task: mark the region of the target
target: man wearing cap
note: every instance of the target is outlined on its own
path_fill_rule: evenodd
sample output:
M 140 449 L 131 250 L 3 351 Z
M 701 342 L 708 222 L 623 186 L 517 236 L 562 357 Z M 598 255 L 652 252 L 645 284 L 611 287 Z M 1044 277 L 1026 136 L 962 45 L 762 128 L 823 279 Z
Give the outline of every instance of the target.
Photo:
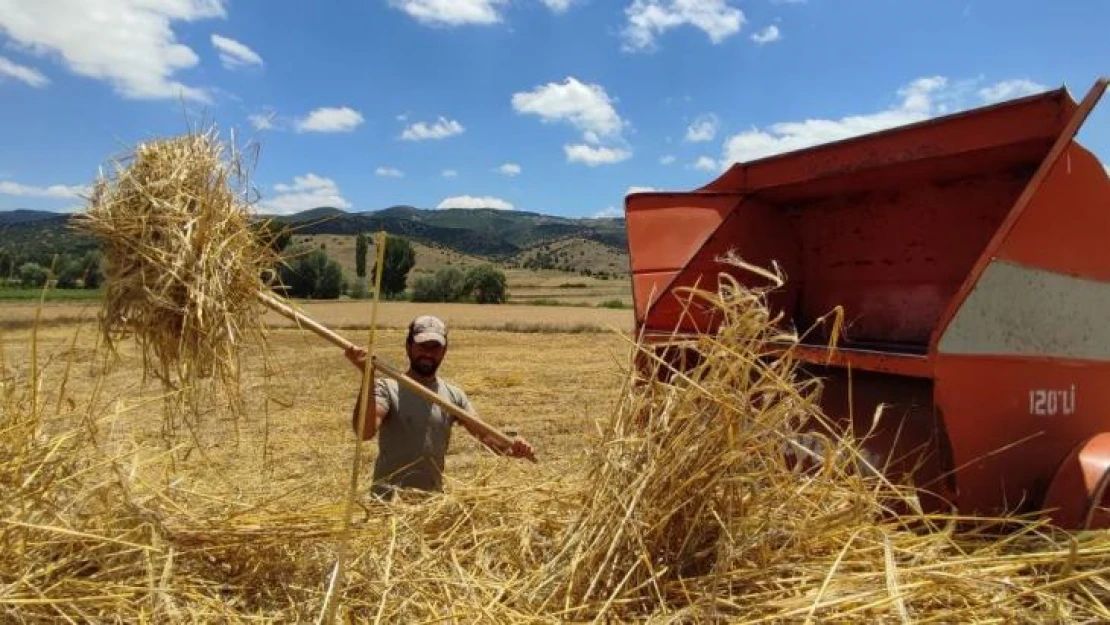
M 437 491 L 443 490 L 443 470 L 452 427 L 457 421 L 455 417 L 391 378 L 378 378 L 375 384 L 374 393 L 376 410 L 374 414 L 367 413 L 363 439 L 368 440 L 379 434 L 379 453 L 375 465 L 371 493 L 382 498 L 389 498 L 397 488 Z M 462 389 L 435 375 L 447 351 L 447 328 L 441 320 L 433 316 L 419 316 L 409 324 L 405 350 L 410 363 L 406 375 L 454 405 L 468 412 L 475 412 Z M 518 436 L 510 449 L 500 450 L 476 432 L 467 428 L 470 433 L 493 450 L 512 457 L 529 457 L 533 451 L 528 442 Z M 366 350 L 354 346 L 346 352 L 347 359 L 360 368 L 366 363 Z M 357 434 L 359 405 L 357 399 L 353 417 L 353 426 Z

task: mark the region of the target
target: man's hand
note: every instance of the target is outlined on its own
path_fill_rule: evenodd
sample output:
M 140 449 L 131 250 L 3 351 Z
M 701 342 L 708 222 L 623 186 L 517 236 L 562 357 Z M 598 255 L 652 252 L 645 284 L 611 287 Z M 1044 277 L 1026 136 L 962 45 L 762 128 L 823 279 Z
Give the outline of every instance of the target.
M 344 355 L 350 362 L 360 370 L 364 369 L 367 358 L 367 351 L 361 347 L 355 346 L 351 346 L 345 350 Z
M 533 446 L 522 437 L 517 436 L 513 438 L 512 446 L 503 454 L 510 457 L 519 458 L 535 459 Z

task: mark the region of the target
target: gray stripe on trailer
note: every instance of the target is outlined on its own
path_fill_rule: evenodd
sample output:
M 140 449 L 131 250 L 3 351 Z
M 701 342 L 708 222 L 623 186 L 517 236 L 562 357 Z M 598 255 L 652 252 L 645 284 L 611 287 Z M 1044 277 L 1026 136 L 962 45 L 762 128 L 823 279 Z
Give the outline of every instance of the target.
M 974 355 L 1039 356 L 1110 361 L 1110 284 L 1022 266 L 1011 262 L 995 260 L 990 263 L 942 336 L 938 348 L 940 353 Z

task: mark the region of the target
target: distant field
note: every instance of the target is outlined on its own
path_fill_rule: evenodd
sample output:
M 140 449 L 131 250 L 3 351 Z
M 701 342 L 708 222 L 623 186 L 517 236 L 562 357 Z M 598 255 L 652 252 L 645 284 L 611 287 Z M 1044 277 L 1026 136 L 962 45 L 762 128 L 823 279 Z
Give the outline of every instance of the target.
M 552 270 L 508 269 L 502 267 L 508 280 L 510 303 L 554 303 L 595 306 L 606 301 L 619 300 L 627 307 L 631 307 L 631 284 L 627 274 L 604 280 L 574 272 Z M 323 245 L 328 255 L 339 263 L 348 279 L 352 282 L 357 279 L 355 268 L 355 235 L 295 235 L 291 243 L 311 250 Z M 418 276 L 433 273 L 444 266 L 454 266 L 464 270 L 476 265 L 487 264 L 487 260 L 444 249 L 413 243 L 416 254 L 416 264 L 410 274 L 410 282 Z M 585 241 L 573 242 L 563 241 L 552 245 L 553 249 L 561 250 L 575 258 L 577 263 L 607 272 L 627 271 L 626 260 L 613 254 L 604 252 L 600 244 Z M 373 246 L 368 254 L 367 272 L 373 268 Z
M 380 327 L 401 328 L 419 314 L 431 314 L 439 316 L 452 328 L 479 330 L 503 330 L 523 332 L 568 331 L 574 332 L 615 330 L 628 331 L 632 330 L 633 316 L 631 310 L 613 310 L 601 308 L 590 308 L 512 305 L 495 306 L 472 304 L 425 304 L 405 302 L 384 302 L 379 307 L 378 322 Z M 305 313 L 332 328 L 365 328 L 369 326 L 372 305 L 370 301 L 341 301 L 337 302 L 314 302 L 301 305 Z M 292 327 L 292 322 L 273 314 L 266 318 L 273 327 Z
M 418 314 L 434 314 L 442 317 L 452 328 L 525 332 L 603 332 L 612 329 L 629 332 L 632 328 L 633 318 L 631 311 L 594 308 L 511 305 L 496 306 L 472 304 L 419 304 L 407 302 L 381 302 L 378 315 L 378 326 L 385 328 L 402 328 Z M 301 308 L 305 313 L 330 327 L 338 329 L 363 329 L 369 326 L 372 301 L 346 301 L 319 301 L 302 304 Z M 45 326 L 95 320 L 100 307 L 99 302 L 48 302 L 41 309 L 41 321 Z M 0 303 L 0 329 L 26 328 L 33 323 L 38 309 L 37 302 L 8 301 Z M 269 314 L 266 323 L 275 328 L 292 328 L 292 322 L 275 314 Z M 347 334 L 353 340 L 359 337 Z
M 98 290 L 74 289 L 49 289 L 46 294 L 46 301 L 82 301 L 99 300 L 103 293 Z M 39 301 L 42 296 L 42 290 L 35 288 L 16 288 L 0 287 L 0 301 Z

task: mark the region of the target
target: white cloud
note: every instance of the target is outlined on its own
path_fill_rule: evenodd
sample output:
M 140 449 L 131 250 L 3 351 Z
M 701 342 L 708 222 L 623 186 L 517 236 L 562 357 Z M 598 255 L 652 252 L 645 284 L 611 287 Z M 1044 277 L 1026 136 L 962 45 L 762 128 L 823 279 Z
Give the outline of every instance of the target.
M 404 177 L 405 174 L 401 171 L 399 169 L 387 167 L 378 167 L 375 172 L 376 175 L 382 177 L 390 177 L 399 178 Z
M 276 214 L 289 214 L 324 206 L 328 206 L 346 210 L 352 206 L 341 194 L 337 184 L 331 179 L 309 173 L 302 176 L 295 176 L 292 184 L 274 184 L 275 197 L 260 202 L 259 207 L 266 212 Z
M 993 103 L 1013 99 L 1045 91 L 1049 88 L 1027 79 L 1014 79 L 999 82 L 980 89 L 978 94 L 984 103 Z
M 264 65 L 261 57 L 249 47 L 235 40 L 212 33 L 210 42 L 218 51 L 222 65 L 227 69 L 235 69 L 246 66 L 254 65 L 259 66 Z
M 898 91 L 901 101 L 898 105 L 876 113 L 844 117 L 836 120 L 822 119 L 810 119 L 803 121 L 776 123 L 764 129 L 752 129 L 733 136 L 726 142 L 722 168 L 733 162 L 742 162 L 869 133 L 924 120 L 949 110 L 949 101 L 955 96 L 945 91 L 949 84 L 945 77 L 919 78 Z
M 624 216 L 623 210 L 611 206 L 597 212 L 593 216 L 594 219 L 607 219 L 620 218 Z
M 257 130 L 269 130 L 277 128 L 276 120 L 277 118 L 276 113 L 268 110 L 267 112 L 248 115 L 248 122 Z
M 531 91 L 515 93 L 512 97 L 513 109 L 521 114 L 537 115 L 544 123 L 566 122 L 582 132 L 584 144 L 563 146 L 568 161 L 585 163 L 591 165 L 620 162 L 631 156 L 631 151 L 623 147 L 604 146 L 605 141 L 623 142 L 621 134 L 626 124 L 617 112 L 609 95 L 601 85 L 584 83 L 573 77 L 568 77 L 564 82 L 541 85 Z
M 510 203 L 499 198 L 488 196 L 477 197 L 464 195 L 445 198 L 437 207 L 439 209 L 449 209 L 453 208 L 470 209 L 487 208 L 503 210 L 513 210 L 514 206 Z
M 583 132 L 587 142 L 598 143 L 600 138 L 619 135 L 625 124 L 614 107 L 610 97 L 601 85 L 584 83 L 573 77 L 568 77 L 564 82 L 541 85 L 531 91 L 515 93 L 512 97 L 512 106 L 517 113 L 537 115 L 545 122 L 568 122 Z
M 571 5 L 579 0 L 541 0 L 545 5 L 555 13 L 562 13 L 567 11 Z
M 592 166 L 619 163 L 631 157 L 631 152 L 621 148 L 597 147 L 583 144 L 563 146 L 568 162 L 580 162 Z
M 458 171 L 451 169 L 443 170 L 442 175 L 445 178 L 454 178 L 458 176 Z
M 685 140 L 689 142 L 705 142 L 713 140 L 719 128 L 719 120 L 715 114 L 708 114 L 700 116 L 688 127 Z
M 313 110 L 304 118 L 298 121 L 296 125 L 297 130 L 303 132 L 350 132 L 363 123 L 364 119 L 359 112 L 347 107 L 333 108 L 324 107 Z
M 656 48 L 656 37 L 671 29 L 685 25 L 693 26 L 703 31 L 713 43 L 717 44 L 738 32 L 745 21 L 743 12 L 729 4 L 727 0 L 635 0 L 624 10 L 628 21 L 622 32 L 625 51 L 650 50 Z
M 781 33 L 779 29 L 776 25 L 771 25 L 755 33 L 751 37 L 752 41 L 760 45 L 762 45 L 778 41 L 781 39 Z
M 0 0 L 0 31 L 16 45 L 38 55 L 59 58 L 73 73 L 108 82 L 122 97 L 136 99 L 179 98 L 207 103 L 211 98 L 205 90 L 186 85 L 174 79 L 176 73 L 196 66 L 200 59 L 191 48 L 178 42 L 172 27 L 174 22 L 189 22 L 226 16 L 222 0 L 35 0 Z
M 676 162 L 677 158 L 673 155 L 663 155 L 658 161 L 663 165 L 670 165 Z
M 403 11 L 421 23 L 430 26 L 458 26 L 471 24 L 486 25 L 501 22 L 500 7 L 508 4 L 508 0 L 390 0 L 390 5 Z
M 720 166 L 716 160 L 707 156 L 701 156 L 690 166 L 696 169 L 709 172 L 714 172 L 719 170 Z
M 27 185 L 9 181 L 0 181 L 0 195 L 52 198 L 78 198 L 91 193 L 91 187 L 78 185 L 52 185 L 44 187 Z
M 500 173 L 506 176 L 513 177 L 518 175 L 522 172 L 522 168 L 518 164 L 512 163 L 505 163 L 497 169 Z
M 659 190 L 654 187 L 648 186 L 630 186 L 627 190 L 625 194 L 626 195 L 634 194 L 635 193 L 654 192 Z
M 45 87 L 50 82 L 48 78 L 36 69 L 18 64 L 0 55 L 0 83 L 6 77 L 10 77 L 20 81 L 32 87 L 39 88 Z
M 407 128 L 402 132 L 401 139 L 410 141 L 433 140 L 443 139 L 463 133 L 465 131 L 465 127 L 457 121 L 447 119 L 441 116 L 436 122 L 430 124 L 423 122 L 419 122 L 412 125 Z

